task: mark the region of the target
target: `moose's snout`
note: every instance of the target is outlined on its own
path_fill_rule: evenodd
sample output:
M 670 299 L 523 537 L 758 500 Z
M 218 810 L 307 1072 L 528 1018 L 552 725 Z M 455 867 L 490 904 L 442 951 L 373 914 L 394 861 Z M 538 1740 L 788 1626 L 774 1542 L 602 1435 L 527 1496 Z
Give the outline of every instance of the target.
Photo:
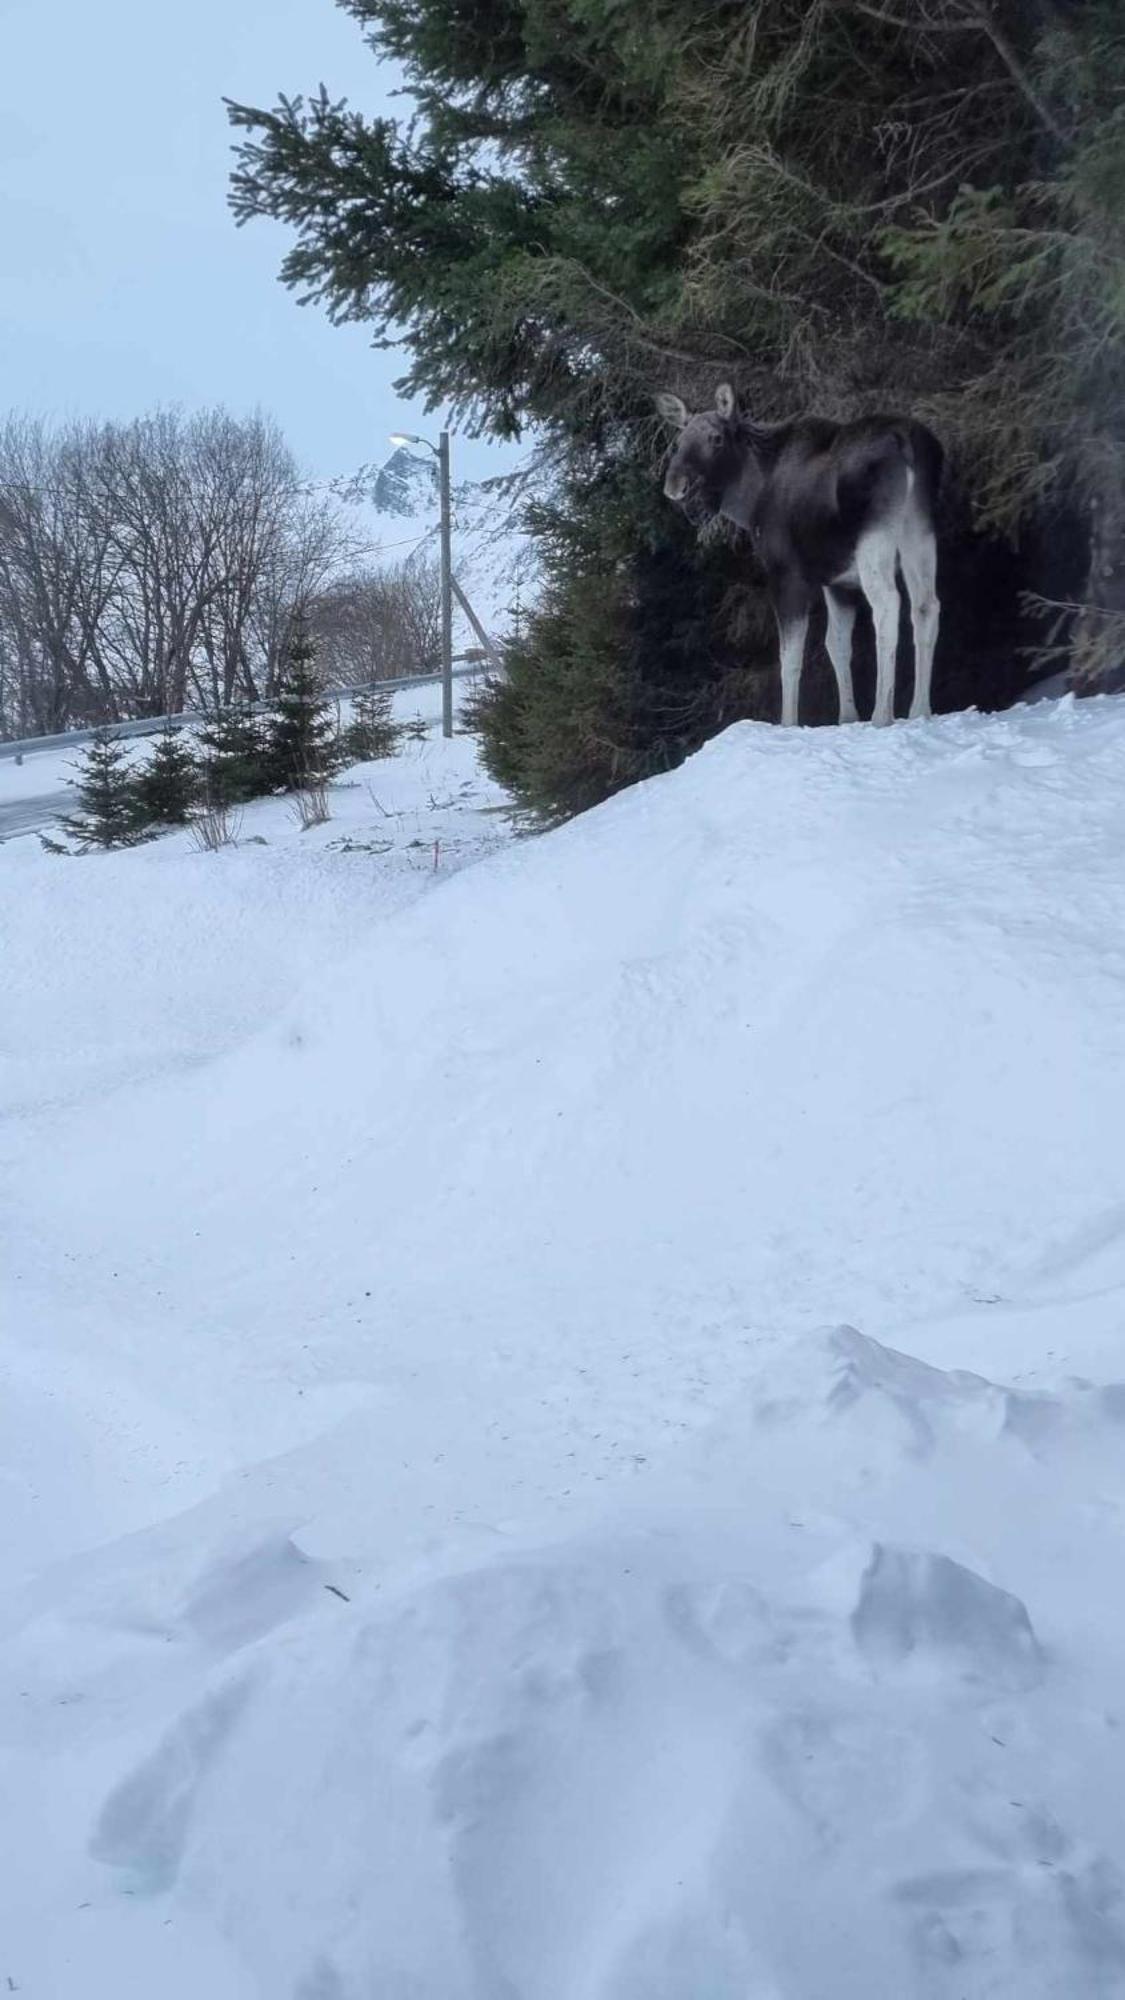
M 664 482 L 664 494 L 670 501 L 677 502 L 682 500 L 687 492 L 689 482 L 686 474 L 679 468 L 672 466 L 667 471 Z

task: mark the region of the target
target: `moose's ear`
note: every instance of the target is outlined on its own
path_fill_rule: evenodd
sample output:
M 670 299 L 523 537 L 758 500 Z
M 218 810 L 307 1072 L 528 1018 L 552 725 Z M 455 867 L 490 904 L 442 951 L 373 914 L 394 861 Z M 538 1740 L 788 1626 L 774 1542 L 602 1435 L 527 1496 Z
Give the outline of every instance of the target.
M 682 429 L 688 421 L 688 412 L 681 398 L 669 392 L 660 392 L 655 399 L 657 409 L 663 418 L 678 429 Z
M 728 383 L 723 383 L 718 386 L 715 397 L 715 406 L 718 413 L 723 419 L 729 419 L 735 415 L 737 406 L 735 394 L 732 386 Z

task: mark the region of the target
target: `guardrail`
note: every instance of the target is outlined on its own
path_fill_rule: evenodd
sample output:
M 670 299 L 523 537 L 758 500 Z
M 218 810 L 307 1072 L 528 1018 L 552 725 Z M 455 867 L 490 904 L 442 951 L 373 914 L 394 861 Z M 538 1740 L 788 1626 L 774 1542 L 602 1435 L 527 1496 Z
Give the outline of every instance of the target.
M 205 711 L 182 711 L 176 714 L 107 724 L 50 735 L 19 739 L 0 740 L 0 757 L 23 757 L 47 751 L 75 747 L 90 741 L 102 727 L 108 728 L 115 737 L 142 737 L 163 732 L 166 728 L 181 729 L 200 725 L 210 719 Z M 392 691 L 441 683 L 441 672 L 429 674 L 368 681 L 345 688 L 326 690 L 326 699 L 336 702 L 375 690 Z M 453 668 L 454 679 L 487 671 L 488 663 L 479 659 Z M 274 704 L 267 698 L 248 705 L 251 712 L 264 712 Z

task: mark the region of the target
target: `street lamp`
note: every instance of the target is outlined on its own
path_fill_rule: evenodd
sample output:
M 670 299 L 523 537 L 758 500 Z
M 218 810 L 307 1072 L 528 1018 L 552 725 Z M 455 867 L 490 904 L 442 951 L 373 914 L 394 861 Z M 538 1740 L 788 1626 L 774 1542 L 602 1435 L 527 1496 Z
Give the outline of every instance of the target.
M 390 441 L 394 446 L 425 445 L 438 459 L 441 520 L 440 528 L 442 648 L 442 728 L 444 737 L 451 738 L 453 734 L 451 521 L 450 486 L 450 447 L 448 429 L 442 429 L 437 447 L 426 437 L 398 432 L 390 434 Z

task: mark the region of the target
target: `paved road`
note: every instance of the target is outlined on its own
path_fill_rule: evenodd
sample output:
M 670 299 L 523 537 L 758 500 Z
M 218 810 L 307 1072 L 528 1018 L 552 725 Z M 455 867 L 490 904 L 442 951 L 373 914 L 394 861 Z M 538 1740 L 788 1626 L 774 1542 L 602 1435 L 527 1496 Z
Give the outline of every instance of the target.
M 72 788 L 58 790 L 6 803 L 0 798 L 0 842 L 19 834 L 29 834 L 49 824 L 74 808 L 75 801 Z

